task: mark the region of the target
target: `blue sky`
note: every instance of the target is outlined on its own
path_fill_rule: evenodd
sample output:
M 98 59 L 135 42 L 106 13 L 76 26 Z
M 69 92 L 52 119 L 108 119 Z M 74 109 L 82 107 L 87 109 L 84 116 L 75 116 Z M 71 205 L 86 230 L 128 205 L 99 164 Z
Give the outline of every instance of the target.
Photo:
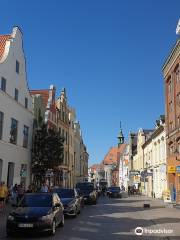
M 59 94 L 62 87 L 66 86 L 69 104 L 77 109 L 77 117 L 80 122 L 84 138 L 90 157 L 90 164 L 100 162 L 111 146 L 117 145 L 117 137 L 119 129 L 119 123 L 121 119 L 126 141 L 129 131 L 136 131 L 140 128 L 153 128 L 155 121 L 164 111 L 164 91 L 162 71 L 162 65 L 170 50 L 177 38 L 175 30 L 180 14 L 180 1 L 148 0 L 78 0 L 20 1 L 1 1 L 0 30 L 1 34 L 10 33 L 14 25 L 20 26 L 23 32 L 24 40 L 24 46 L 27 62 L 28 81 L 31 89 L 48 88 L 50 84 L 54 84 Z

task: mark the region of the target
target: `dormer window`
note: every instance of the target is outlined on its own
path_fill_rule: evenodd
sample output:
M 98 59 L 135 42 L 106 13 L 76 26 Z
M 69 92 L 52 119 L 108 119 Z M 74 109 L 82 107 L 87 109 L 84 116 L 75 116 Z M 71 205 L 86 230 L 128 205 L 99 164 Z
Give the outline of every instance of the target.
M 16 73 L 19 74 L 19 69 L 20 65 L 18 61 L 16 59 Z

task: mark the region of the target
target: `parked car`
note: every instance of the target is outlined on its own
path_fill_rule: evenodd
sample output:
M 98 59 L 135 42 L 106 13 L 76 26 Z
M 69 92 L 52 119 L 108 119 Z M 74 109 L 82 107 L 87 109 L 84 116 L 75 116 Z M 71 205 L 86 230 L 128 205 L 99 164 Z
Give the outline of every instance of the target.
M 119 187 L 111 186 L 113 187 L 109 187 L 107 191 L 107 196 L 111 198 L 115 197 L 119 198 L 117 197 L 121 198 L 121 192 L 120 187 Z
M 83 197 L 85 203 L 88 204 L 96 204 L 97 202 L 97 193 L 95 189 L 93 184 L 88 182 L 84 182 L 82 183 L 78 183 L 76 184 L 76 188 L 80 189 L 80 193 Z
M 81 208 L 84 208 L 85 203 L 84 205 L 84 199 L 81 193 L 81 190 L 78 188 L 76 188 L 76 190 L 80 199 L 81 204 Z
M 57 193 L 61 200 L 63 204 L 64 208 L 64 214 L 70 216 L 76 217 L 80 212 L 81 210 L 81 199 L 79 195 L 76 190 L 77 189 L 61 188 L 55 188 L 54 187 L 53 192 Z
M 31 232 L 29 233 L 36 232 L 44 232 L 46 231 L 53 235 L 54 235 L 58 226 L 64 226 L 64 216 L 63 212 L 64 208 L 62 203 L 61 203 L 60 199 L 56 193 L 26 193 L 23 197 L 18 205 L 12 205 L 17 208 L 10 212 L 7 218 L 6 230 L 8 237 L 16 233 L 27 232 L 25 233 Z

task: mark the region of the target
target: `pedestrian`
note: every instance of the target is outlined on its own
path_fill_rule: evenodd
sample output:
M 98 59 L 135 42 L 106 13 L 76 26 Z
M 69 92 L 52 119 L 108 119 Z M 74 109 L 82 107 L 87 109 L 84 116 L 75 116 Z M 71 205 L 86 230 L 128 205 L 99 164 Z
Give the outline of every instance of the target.
M 20 201 L 24 195 L 25 191 L 24 186 L 22 183 L 19 185 L 18 184 L 17 191 L 17 203 L 18 205 Z
M 42 192 L 48 192 L 49 190 L 47 185 L 45 184 L 47 183 L 43 183 L 40 190 Z
M 26 193 L 32 193 L 33 191 L 32 192 L 32 187 L 33 186 L 29 185 L 27 190 Z
M 129 197 L 131 193 L 130 190 L 130 186 L 128 184 L 128 195 Z
M 18 187 L 17 183 L 13 186 L 12 193 L 12 200 L 14 204 L 17 200 L 17 191 Z
M 8 189 L 6 185 L 5 186 L 5 182 L 1 182 L 0 185 L 0 210 L 2 211 L 5 207 L 6 197 L 7 199 L 8 193 Z

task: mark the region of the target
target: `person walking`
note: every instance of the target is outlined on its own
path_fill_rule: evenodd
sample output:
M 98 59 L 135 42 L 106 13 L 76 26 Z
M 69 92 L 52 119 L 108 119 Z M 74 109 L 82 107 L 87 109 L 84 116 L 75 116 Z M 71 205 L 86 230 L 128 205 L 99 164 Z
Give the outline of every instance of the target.
M 48 192 L 49 190 L 47 185 L 45 184 L 47 183 L 43 183 L 40 190 L 42 192 Z
M 17 190 L 17 204 L 18 204 L 24 195 L 25 191 L 23 184 L 21 183 L 22 184 L 18 185 Z
M 0 185 L 0 210 L 2 211 L 5 207 L 6 197 L 7 199 L 8 193 L 8 189 L 6 185 L 5 186 L 5 182 L 1 182 Z

